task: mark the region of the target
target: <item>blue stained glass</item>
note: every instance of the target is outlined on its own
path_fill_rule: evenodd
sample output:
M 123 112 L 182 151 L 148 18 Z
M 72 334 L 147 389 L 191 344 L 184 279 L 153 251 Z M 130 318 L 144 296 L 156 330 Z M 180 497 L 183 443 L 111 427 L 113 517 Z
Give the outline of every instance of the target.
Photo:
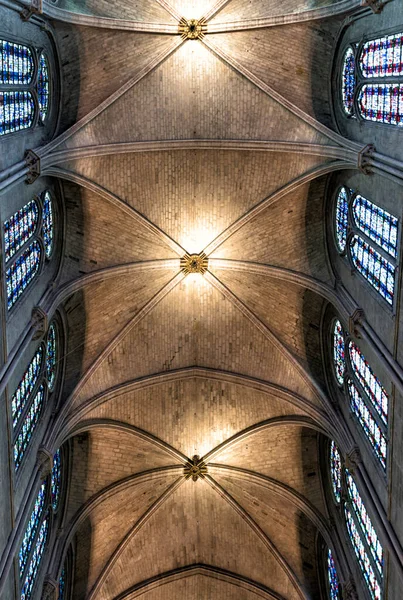
M 368 237 L 379 245 L 392 256 L 396 259 L 397 249 L 398 219 L 360 195 L 356 195 L 353 204 L 353 213 L 355 222 L 358 228 L 365 233 Z
M 328 549 L 327 566 L 328 572 L 329 592 L 330 600 L 339 600 L 340 596 L 339 595 L 339 582 L 338 578 L 334 559 L 330 548 Z
M 403 84 L 394 83 L 388 84 L 367 84 L 362 87 L 359 94 L 359 111 L 361 116 L 366 120 L 382 123 L 387 123 L 392 125 L 403 126 Z
M 348 48 L 344 56 L 342 72 L 342 97 L 344 110 L 348 115 L 352 115 L 354 111 L 354 96 L 356 84 L 355 61 L 354 53 L 352 48 Z
M 23 575 L 37 530 L 39 526 L 45 503 L 46 493 L 46 483 L 44 482 L 41 486 L 29 521 L 26 529 L 19 553 L 19 568 L 20 578 Z
M 52 475 L 51 483 L 52 505 L 54 510 L 56 511 L 58 506 L 59 498 L 60 494 L 61 478 L 61 454 L 59 448 L 55 453 L 53 460 Z
M 338 449 L 336 443 L 332 440 L 330 448 L 330 467 L 332 483 L 333 490 L 336 501 L 339 503 L 341 498 L 341 475 L 342 471 L 341 464 L 341 457 Z
M 35 544 L 35 548 L 33 553 L 21 592 L 21 600 L 28 600 L 31 598 L 36 579 L 39 571 L 40 563 L 44 553 L 48 531 L 48 518 L 45 518 L 42 524 Z
M 43 198 L 43 237 L 45 249 L 45 254 L 48 259 L 51 256 L 53 247 L 54 230 L 53 215 L 53 209 L 51 196 L 49 192 L 50 191 L 46 191 Z
M 343 385 L 345 370 L 345 348 L 344 337 L 342 327 L 340 321 L 336 320 L 334 325 L 333 336 L 333 357 L 335 373 L 339 385 Z
M 355 235 L 350 244 L 352 261 L 355 267 L 386 301 L 391 305 L 393 304 L 395 277 L 395 267 L 384 258 L 360 237 Z
M 383 574 L 383 549 L 379 541 L 378 537 L 365 507 L 354 480 L 350 473 L 346 470 L 347 487 L 349 496 L 356 516 L 366 540 L 381 577 Z
M 402 74 L 403 70 L 403 56 L 402 52 L 403 42 L 403 33 L 386 36 L 368 41 L 364 45 L 360 55 L 360 65 L 363 76 L 367 78 L 378 77 L 383 77 L 398 76 Z
M 27 85 L 31 84 L 34 68 L 33 58 L 31 50 L 25 46 L 4 40 L 0 40 L 0 84 Z
M 43 351 L 42 346 L 40 346 L 34 356 L 27 368 L 22 379 L 12 397 L 11 403 L 12 407 L 13 427 L 15 428 L 22 413 L 26 405 L 26 403 L 38 380 L 41 371 L 43 358 Z
M 348 218 L 348 194 L 346 188 L 342 187 L 338 194 L 336 206 L 336 232 L 337 244 L 340 252 L 344 252 L 346 245 L 347 236 Z
M 27 91 L 0 91 L 0 136 L 31 127 L 33 123 L 34 115 L 34 103 L 31 92 Z
M 358 390 L 352 381 L 348 381 L 348 386 L 350 397 L 350 401 L 351 409 L 358 419 L 362 427 L 372 446 L 377 457 L 380 461 L 384 469 L 386 469 L 387 442 L 385 437 L 359 393 Z
M 41 249 L 38 242 L 34 241 L 17 259 L 6 271 L 7 303 L 9 311 L 10 310 L 35 276 L 38 273 L 41 259 Z
M 345 514 L 347 527 L 350 539 L 359 563 L 362 572 L 373 600 L 381 600 L 382 596 L 380 585 L 376 577 L 369 558 L 351 513 L 347 506 L 345 504 Z
M 375 375 L 359 348 L 352 340 L 349 344 L 349 355 L 353 370 L 358 380 L 371 401 L 373 405 L 385 424 L 387 424 L 388 406 L 388 395 L 386 391 L 383 387 L 380 381 Z
M 56 329 L 53 323 L 49 328 L 48 334 L 47 347 L 47 374 L 48 386 L 51 392 L 53 390 L 56 378 L 57 358 L 57 342 Z
M 18 470 L 37 424 L 39 420 L 43 406 L 44 396 L 44 386 L 41 385 L 33 400 L 29 410 L 24 420 L 22 427 L 14 444 L 14 455 L 15 469 Z
M 41 120 L 44 121 L 47 115 L 49 106 L 49 72 L 48 61 L 44 53 L 42 53 L 39 58 L 38 77 L 38 93 L 39 111 Z
M 4 232 L 5 257 L 6 263 L 33 235 L 37 227 L 39 211 L 38 206 L 35 200 L 31 200 L 31 201 L 6 221 L 5 221 L 3 226 Z
M 64 565 L 59 579 L 59 593 L 58 600 L 63 600 L 65 599 L 66 579 L 66 570 Z

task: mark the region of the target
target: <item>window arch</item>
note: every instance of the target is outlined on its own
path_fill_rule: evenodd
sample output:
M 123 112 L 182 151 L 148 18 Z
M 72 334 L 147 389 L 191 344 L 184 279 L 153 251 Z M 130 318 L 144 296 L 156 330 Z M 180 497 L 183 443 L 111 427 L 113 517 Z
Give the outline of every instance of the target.
M 381 123 L 386 123 L 396 126 L 403 126 L 403 33 L 388 35 L 367 41 L 363 44 L 355 44 L 348 46 L 344 53 L 341 70 L 341 94 L 343 109 L 347 116 L 354 117 L 358 116 L 364 120 Z
M 398 228 L 398 219 L 389 213 L 346 186 L 342 186 L 338 191 L 336 199 L 334 232 L 337 250 L 342 255 L 347 255 L 354 267 L 391 307 L 393 305 L 397 262 Z
M 29 520 L 27 524 L 25 532 L 18 555 L 20 582 L 20 596 L 21 600 L 30 600 L 33 596 L 33 592 L 36 584 L 47 545 L 49 541 L 52 525 L 55 518 L 54 495 L 54 491 L 57 487 L 58 491 L 57 501 L 60 501 L 62 468 L 62 455 L 59 448 L 55 454 L 53 460 L 53 466 L 51 475 L 44 480 L 41 485 Z
M 44 123 L 48 115 L 50 102 L 50 87 L 49 62 L 45 53 L 31 48 L 27 46 L 5 40 L 0 40 L 0 136 L 26 129 L 31 128 L 38 123 Z
M 350 409 L 363 431 L 376 457 L 384 470 L 386 470 L 388 441 L 388 408 L 389 396 L 357 345 L 353 342 L 342 328 L 340 322 L 336 319 L 336 326 L 332 325 L 333 345 L 333 350 L 336 344 L 341 345 L 347 349 L 347 355 L 340 358 L 333 353 L 333 364 L 336 375 L 341 369 L 340 363 L 342 363 L 344 391 L 350 402 Z
M 53 256 L 55 233 L 54 202 L 50 191 L 46 190 L 40 195 L 32 200 L 4 222 L 3 227 L 7 306 L 10 311 L 40 271 L 43 264 Z
M 35 353 L 13 395 L 11 401 L 13 424 L 13 441 L 15 470 L 18 471 L 45 407 L 48 395 L 55 389 L 57 370 L 56 358 L 58 350 L 58 338 L 56 322 L 52 322 L 49 328 L 47 338 L 44 344 L 41 344 Z M 49 348 L 50 348 L 53 356 L 49 357 Z M 51 373 L 47 365 L 52 364 Z

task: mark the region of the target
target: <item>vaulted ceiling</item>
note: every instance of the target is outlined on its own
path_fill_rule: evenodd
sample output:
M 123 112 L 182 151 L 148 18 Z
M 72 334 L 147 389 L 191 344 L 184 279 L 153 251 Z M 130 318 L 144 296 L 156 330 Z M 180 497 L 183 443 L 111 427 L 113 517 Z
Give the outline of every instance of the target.
M 42 160 L 46 174 L 62 178 L 66 212 L 63 280 L 68 328 L 65 403 L 59 422 L 59 442 L 71 439 L 71 474 L 65 542 L 72 541 L 76 548 L 74 598 L 80 600 L 144 599 L 298 599 L 319 597 L 317 536 L 329 537 L 318 456 L 318 437 L 328 417 L 320 343 L 320 324 L 327 291 L 334 281 L 327 257 L 324 221 L 325 174 L 349 165 L 340 139 L 332 130 L 328 81 L 340 18 L 305 22 L 304 11 L 337 9 L 338 2 L 298 0 L 230 0 L 214 14 L 214 0 L 170 0 L 171 13 L 163 0 L 138 0 L 133 3 L 93 1 L 85 3 L 88 16 L 140 21 L 157 30 L 176 23 L 175 14 L 195 19 L 210 13 L 209 27 L 254 19 L 268 20 L 288 12 L 288 25 L 207 34 L 203 40 L 183 40 L 177 35 L 118 30 L 54 23 L 60 48 L 64 87 L 60 137 L 53 145 L 53 158 Z M 208 273 L 185 275 L 179 267 L 182 256 L 203 251 L 208 255 Z M 208 470 L 196 481 L 183 475 L 195 455 L 202 459 Z M 67 0 L 58 4 L 61 9 L 85 11 Z

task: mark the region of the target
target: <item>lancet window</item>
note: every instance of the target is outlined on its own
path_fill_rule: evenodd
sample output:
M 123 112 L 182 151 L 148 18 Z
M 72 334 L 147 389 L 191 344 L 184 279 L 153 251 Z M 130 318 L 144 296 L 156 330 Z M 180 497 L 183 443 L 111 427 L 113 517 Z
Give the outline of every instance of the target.
M 338 385 L 344 388 L 346 396 L 349 400 L 350 409 L 364 433 L 367 440 L 370 444 L 373 452 L 384 470 L 386 470 L 388 441 L 388 408 L 389 398 L 387 392 L 367 361 L 359 347 L 348 335 L 343 329 L 339 320 L 336 320 L 332 326 L 333 338 L 333 347 L 343 344 L 343 349 L 346 348 L 346 352 L 341 359 L 333 353 L 333 362 L 335 377 Z M 340 380 L 340 372 L 343 372 L 343 376 Z
M 47 189 L 39 196 L 33 199 L 3 223 L 3 229 L 7 303 L 8 311 L 12 308 L 38 274 L 45 262 L 51 259 L 54 248 L 55 231 L 54 208 L 54 202 L 50 193 Z
M 61 453 L 58 449 L 54 456 L 52 473 L 47 479 L 43 481 L 40 488 L 29 520 L 27 524 L 25 532 L 20 548 L 18 556 L 19 566 L 20 596 L 21 600 L 30 600 L 33 596 L 38 577 L 43 561 L 43 559 L 49 539 L 51 526 L 55 518 L 54 491 L 57 487 L 57 501 L 60 502 L 62 468 L 61 459 Z
M 24 45 L 5 40 L 0 40 L 0 136 L 33 127 L 38 123 L 44 123 L 48 115 L 50 102 L 50 85 L 49 62 L 45 53 Z
M 335 215 L 335 239 L 338 252 L 343 256 L 347 256 L 353 266 L 381 296 L 392 307 L 394 299 L 397 260 L 399 223 L 396 217 L 347 187 L 343 186 L 337 192 Z
M 24 374 L 11 399 L 11 404 L 13 423 L 13 440 L 15 469 L 17 472 L 20 467 L 44 410 L 48 395 L 54 391 L 57 374 L 58 337 L 56 323 L 51 323 L 45 343 L 40 345 L 26 369 Z M 56 505 L 58 494 L 56 486 L 54 490 Z M 58 468 L 54 464 L 55 476 Z M 49 364 L 53 367 L 49 370 Z
M 361 44 L 354 44 L 346 49 L 344 54 L 341 71 L 341 92 L 343 109 L 348 116 L 361 118 L 368 121 L 390 124 L 396 126 L 403 126 L 403 32 L 376 38 Z
M 331 549 L 329 547 L 327 555 L 327 575 L 329 595 L 329 600 L 340 600 L 340 586 L 338 577 L 335 563 Z

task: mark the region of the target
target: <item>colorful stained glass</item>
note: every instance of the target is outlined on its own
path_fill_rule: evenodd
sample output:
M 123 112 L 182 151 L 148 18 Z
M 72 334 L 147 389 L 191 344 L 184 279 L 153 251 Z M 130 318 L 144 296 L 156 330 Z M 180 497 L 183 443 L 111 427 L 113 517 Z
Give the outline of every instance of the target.
M 383 574 L 383 550 L 371 521 L 354 480 L 351 474 L 346 469 L 346 476 L 348 493 L 358 522 L 361 528 L 381 577 Z
M 398 219 L 358 194 L 353 201 L 353 213 L 355 222 L 358 228 L 365 233 L 368 237 L 379 245 L 392 256 L 396 259 L 397 249 Z
M 355 235 L 350 243 L 351 255 L 353 263 L 357 269 L 391 306 L 393 304 L 395 277 L 395 267 L 380 255 L 372 246 L 367 243 L 359 236 Z
M 17 259 L 6 271 L 7 303 L 9 311 L 10 310 L 39 271 L 41 259 L 41 248 L 38 242 L 34 241 Z
M 4 236 L 5 258 L 6 262 L 32 237 L 36 230 L 38 222 L 39 209 L 35 200 L 32 200 L 18 211 L 3 224 Z
M 348 193 L 345 187 L 342 187 L 338 194 L 336 206 L 336 232 L 337 244 L 340 252 L 344 252 L 346 245 L 347 236 L 348 220 Z
M 58 600 L 65 600 L 66 579 L 66 569 L 64 565 L 59 579 L 59 593 Z
M 388 406 L 388 395 L 386 391 L 379 380 L 375 375 L 359 348 L 352 340 L 349 344 L 349 355 L 353 370 L 358 380 L 371 401 L 373 405 L 385 424 L 387 424 Z
M 329 594 L 330 600 L 339 600 L 340 596 L 339 595 L 339 582 L 338 578 L 334 559 L 330 548 L 328 549 L 327 564 L 328 575 L 329 589 Z
M 46 493 L 46 484 L 44 481 L 41 486 L 32 511 L 31 516 L 26 529 L 19 553 L 19 568 L 20 578 L 23 575 L 29 556 L 40 522 L 45 503 Z
M 32 597 L 32 593 L 39 570 L 41 560 L 43 556 L 46 544 L 48 531 L 48 518 L 46 517 L 42 523 L 35 545 L 35 547 L 29 566 L 21 592 L 21 600 L 28 600 Z
M 341 386 L 343 383 L 345 371 L 345 347 L 343 331 L 340 321 L 336 320 L 333 331 L 333 357 L 336 379 Z
M 54 324 L 50 325 L 48 333 L 47 348 L 47 355 L 46 362 L 48 386 L 51 391 L 53 390 L 56 378 L 57 362 L 57 342 L 56 329 Z
M 332 440 L 330 448 L 330 466 L 332 485 L 335 498 L 339 504 L 341 497 L 341 475 L 342 471 L 341 462 L 341 457 L 338 449 L 336 443 Z
M 399 33 L 368 41 L 364 45 L 360 55 L 360 65 L 363 76 L 367 78 L 378 77 L 398 76 L 402 74 L 403 70 L 403 56 L 402 52 L 403 42 L 403 33 Z
M 387 123 L 392 125 L 403 126 L 403 84 L 394 83 L 388 84 L 367 84 L 362 87 L 359 94 L 359 111 L 361 116 L 366 120 L 382 123 Z
M 41 371 L 43 358 L 43 349 L 40 345 L 34 356 L 27 368 L 22 379 L 12 397 L 11 403 L 12 409 L 13 427 L 16 427 L 26 405 L 26 403 L 34 388 L 38 380 Z
M 44 53 L 42 53 L 39 58 L 38 75 L 38 94 L 39 110 L 40 118 L 43 122 L 46 118 L 48 112 L 49 104 L 49 95 L 50 91 L 49 76 L 49 70 L 48 61 Z
M 31 50 L 25 46 L 4 40 L 0 40 L 0 84 L 13 85 L 30 85 L 34 69 L 33 59 Z
M 52 472 L 51 484 L 52 504 L 54 510 L 57 510 L 60 493 L 61 481 L 61 457 L 60 448 L 54 453 Z
M 0 91 L 0 136 L 31 127 L 33 123 L 34 115 L 34 102 L 31 92 L 27 91 Z
M 347 527 L 350 539 L 359 563 L 362 572 L 373 600 L 381 600 L 382 596 L 381 587 L 376 577 L 368 555 L 352 515 L 346 504 L 345 506 L 345 515 Z
M 355 59 L 353 50 L 350 46 L 347 50 L 344 57 L 342 72 L 342 97 L 344 110 L 348 115 L 352 115 L 354 111 L 354 95 L 356 86 Z
M 41 385 L 33 400 L 29 410 L 25 418 L 21 429 L 14 444 L 14 455 L 15 469 L 18 470 L 37 424 L 39 420 L 43 406 L 44 398 L 44 386 Z
M 50 258 L 53 248 L 54 231 L 52 199 L 49 191 L 46 191 L 43 197 L 43 214 L 42 218 L 43 226 L 43 238 L 45 249 L 45 254 L 47 258 Z
M 348 387 L 350 396 L 350 403 L 351 409 L 358 419 L 362 427 L 372 446 L 377 457 L 380 461 L 384 469 L 386 469 L 387 441 L 376 421 L 367 407 L 354 383 L 350 380 L 348 383 Z

